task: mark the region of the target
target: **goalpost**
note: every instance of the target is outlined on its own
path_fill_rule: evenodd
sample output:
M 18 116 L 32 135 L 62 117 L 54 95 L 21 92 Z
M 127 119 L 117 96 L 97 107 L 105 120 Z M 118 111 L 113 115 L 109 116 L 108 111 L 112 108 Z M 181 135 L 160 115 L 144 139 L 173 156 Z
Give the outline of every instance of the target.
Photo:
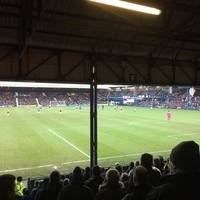
M 51 107 L 62 107 L 66 106 L 66 102 L 64 101 L 50 101 L 49 104 Z

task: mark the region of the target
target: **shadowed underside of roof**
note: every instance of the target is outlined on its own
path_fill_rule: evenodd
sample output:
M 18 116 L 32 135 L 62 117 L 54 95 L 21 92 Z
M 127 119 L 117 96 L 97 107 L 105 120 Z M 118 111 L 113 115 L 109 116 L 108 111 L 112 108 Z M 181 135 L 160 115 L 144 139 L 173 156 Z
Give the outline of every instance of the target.
M 144 1 L 138 0 L 133 2 L 156 7 L 162 10 L 161 16 L 153 16 L 92 3 L 86 0 L 0 0 L 0 80 L 26 80 L 67 82 L 88 83 L 90 80 L 90 69 L 93 64 L 97 69 L 97 81 L 100 83 L 113 83 L 118 84 L 122 83 L 174 85 L 199 85 L 200 81 L 200 68 L 199 64 L 200 46 L 200 21 L 199 17 L 200 1 L 196 0 L 159 0 Z

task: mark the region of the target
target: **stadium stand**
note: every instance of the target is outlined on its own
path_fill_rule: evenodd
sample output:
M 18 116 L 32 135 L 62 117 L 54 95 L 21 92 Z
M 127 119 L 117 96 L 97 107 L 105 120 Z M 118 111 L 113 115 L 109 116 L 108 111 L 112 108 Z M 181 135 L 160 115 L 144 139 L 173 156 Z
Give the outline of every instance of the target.
M 49 106 L 51 101 L 52 102 L 65 102 L 66 105 L 83 104 L 89 104 L 90 95 L 89 94 L 89 90 L 79 91 L 79 89 L 64 90 L 60 89 L 59 90 L 55 89 L 46 89 L 34 88 L 30 89 L 22 88 L 0 88 L 0 95 L 1 93 L 0 100 L 0 107 L 17 106 L 33 105 L 37 105 L 39 104 L 43 106 Z
M 158 87 L 142 86 L 144 87 L 125 88 L 99 89 L 98 96 L 98 104 L 106 104 L 110 103 L 124 105 L 131 105 L 145 107 L 184 109 L 200 110 L 200 92 L 198 88 L 195 88 L 196 91 L 193 97 L 189 93 L 189 87 L 173 87 L 173 91 L 170 91 L 169 87 Z M 80 90 L 80 89 L 59 89 L 25 88 L 0 88 L 0 107 L 15 106 L 36 105 L 48 106 L 55 105 L 59 105 L 59 101 L 67 105 L 77 105 L 84 104 L 88 105 L 90 102 L 90 96 L 89 89 Z M 54 104 L 50 103 L 54 101 Z
M 84 199 L 93 200 L 91 199 L 100 200 L 112 200 L 159 200 L 173 200 L 182 199 L 180 200 L 196 199 L 200 199 L 200 192 L 199 188 L 200 176 L 199 172 L 200 164 L 199 145 L 193 141 L 184 141 L 175 146 L 171 151 L 169 161 L 164 160 L 162 156 L 154 159 L 154 163 L 158 163 L 153 165 L 153 157 L 151 154 L 145 153 L 141 156 L 140 165 L 138 166 L 134 165 L 132 160 L 129 166 L 122 166 L 118 163 L 115 168 L 109 168 L 105 170 L 96 165 L 92 170 L 92 174 L 85 179 L 84 175 L 88 169 L 84 170 L 79 167 L 75 167 L 73 173 L 61 176 L 58 171 L 53 171 L 50 175 L 50 177 L 40 180 L 29 180 L 26 188 L 22 187 L 22 194 L 20 189 L 22 177 L 18 177 L 18 181 L 15 186 L 15 176 L 7 174 L 0 176 L 0 197 L 5 200 L 63 200 L 68 199 L 79 200 Z M 156 185 L 152 181 L 152 170 L 159 172 L 160 176 L 156 176 Z M 167 164 L 169 167 L 165 168 Z M 121 178 L 120 177 L 120 173 L 122 173 Z M 130 172 L 128 174 L 124 172 Z M 160 168 L 159 170 L 156 166 Z

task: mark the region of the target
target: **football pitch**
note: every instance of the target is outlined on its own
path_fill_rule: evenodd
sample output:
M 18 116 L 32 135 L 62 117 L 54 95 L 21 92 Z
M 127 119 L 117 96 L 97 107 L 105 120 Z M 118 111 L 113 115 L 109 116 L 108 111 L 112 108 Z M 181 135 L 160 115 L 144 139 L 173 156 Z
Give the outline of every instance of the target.
M 84 167 L 89 165 L 90 143 L 89 112 L 89 108 L 87 105 L 80 110 L 70 107 L 63 107 L 61 113 L 59 108 L 44 108 L 39 113 L 35 107 L 11 108 L 0 108 L 0 125 L 1 129 L 0 136 L 0 174 L 7 173 L 11 173 L 15 175 L 21 175 L 25 177 L 38 177 L 48 175 L 53 169 L 57 169 L 63 173 L 68 172 L 76 165 Z M 168 156 L 172 147 L 181 141 L 186 140 L 193 140 L 200 143 L 200 111 L 172 110 L 173 118 L 170 122 L 166 120 L 167 109 L 157 109 L 130 107 L 125 107 L 115 110 L 114 106 L 105 106 L 104 109 L 98 107 L 98 149 L 99 165 L 104 166 L 109 166 L 118 162 L 127 165 L 130 161 L 139 159 L 142 153 L 147 152 L 157 155 Z

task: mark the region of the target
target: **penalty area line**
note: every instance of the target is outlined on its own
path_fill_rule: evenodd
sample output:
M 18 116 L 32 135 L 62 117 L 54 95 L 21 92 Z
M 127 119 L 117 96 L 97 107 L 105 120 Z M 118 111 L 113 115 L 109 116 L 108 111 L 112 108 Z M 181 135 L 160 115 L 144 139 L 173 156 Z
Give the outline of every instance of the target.
M 171 138 L 176 137 L 189 136 L 196 135 L 200 135 L 199 133 L 190 133 L 186 134 L 181 134 L 169 135 L 166 137 Z
M 127 154 L 123 155 L 111 156 L 103 157 L 101 157 L 97 160 L 106 160 L 118 158 L 129 157 L 134 156 L 138 156 L 143 154 L 144 152 L 140 153 Z M 65 165 L 69 164 L 80 163 L 89 162 L 91 160 L 78 160 L 76 161 L 72 161 L 64 163 L 62 164 Z M 152 151 L 148 152 L 150 151 L 147 152 L 151 154 L 164 153 L 171 152 L 170 148 L 169 150 Z
M 46 164 L 48 165 L 44 165 L 32 167 L 21 168 L 15 169 L 9 169 L 0 171 L 0 173 L 5 173 L 19 171 L 31 170 L 35 169 L 46 168 L 53 167 L 53 164 Z
M 86 153 L 83 151 L 78 147 L 65 138 L 60 135 L 56 132 L 51 129 L 48 129 L 49 132 L 53 134 L 53 135 L 57 137 L 67 144 L 71 146 L 78 151 L 84 155 L 88 158 L 90 158 L 90 156 Z
M 32 167 L 23 168 L 13 169 L 4 170 L 0 171 L 0 173 L 4 173 L 11 172 L 19 171 L 30 170 L 42 168 L 54 167 L 54 165 L 52 164 L 46 164 L 48 165 L 44 165 Z M 107 160 L 116 158 L 120 158 L 134 156 L 142 155 L 144 152 L 140 153 L 137 153 L 121 155 L 113 156 L 102 157 L 97 160 Z M 88 158 L 87 160 L 83 160 L 71 161 L 60 164 L 62 165 L 66 165 L 78 163 L 83 163 L 91 161 Z M 147 152 L 152 154 L 159 153 L 166 153 L 172 151 L 170 150 L 163 150 L 159 151 L 153 151 Z
M 142 155 L 144 152 L 140 153 L 136 153 L 123 155 L 113 156 L 109 156 L 100 158 L 97 160 L 105 160 L 117 158 L 121 158 L 126 157 L 135 156 Z M 147 151 L 147 152 L 151 154 L 160 153 L 166 153 L 172 151 L 170 150 L 163 150 L 159 151 L 149 151 L 151 152 Z

